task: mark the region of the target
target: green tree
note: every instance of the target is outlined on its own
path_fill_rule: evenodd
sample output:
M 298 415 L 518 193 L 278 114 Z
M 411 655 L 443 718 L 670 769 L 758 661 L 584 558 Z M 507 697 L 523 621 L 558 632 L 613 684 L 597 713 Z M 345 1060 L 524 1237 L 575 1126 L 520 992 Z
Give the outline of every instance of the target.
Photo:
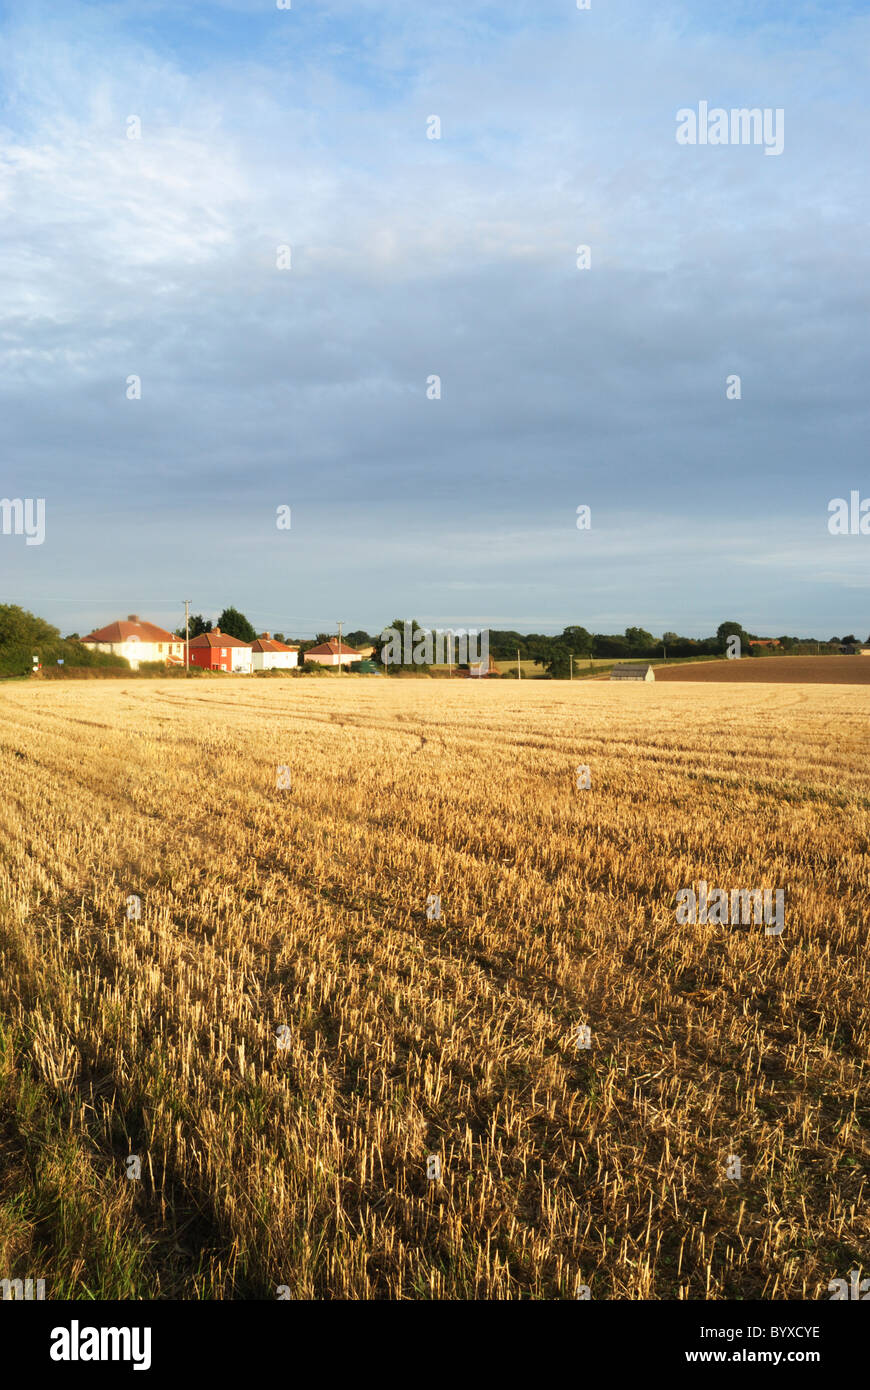
M 570 676 L 572 652 L 565 646 L 560 643 L 555 643 L 551 646 L 549 659 L 544 662 L 546 673 L 554 679 L 568 679 Z
M 620 658 L 625 658 L 631 655 L 628 640 L 622 635 L 594 634 L 594 649 L 597 656 L 607 658 L 611 657 Z
M 718 651 L 725 653 L 727 649 L 727 641 L 729 637 L 736 635 L 740 640 L 741 654 L 746 655 L 750 654 L 755 650 L 749 646 L 749 635 L 738 621 L 728 620 L 719 625 L 716 635 Z
M 196 615 L 192 615 L 189 620 L 189 628 L 190 638 L 192 639 L 211 631 L 213 626 L 210 620 L 205 620 L 201 614 Z M 175 629 L 175 635 L 185 639 L 185 627 L 182 625 Z
M 57 641 L 60 637 L 60 630 L 32 613 L 14 605 L 0 605 L 0 646 L 7 645 L 41 643 Z
M 253 642 L 257 636 L 256 631 L 244 615 L 233 607 L 223 609 L 216 626 L 223 632 L 244 642 Z
M 629 647 L 639 654 L 643 654 L 655 645 L 655 640 L 652 634 L 641 628 L 637 627 L 630 627 L 625 630 L 625 637 Z
M 565 628 L 562 633 L 560 639 L 556 639 L 560 645 L 564 645 L 572 654 L 587 655 L 591 652 L 593 643 L 592 635 L 583 626 L 573 625 Z

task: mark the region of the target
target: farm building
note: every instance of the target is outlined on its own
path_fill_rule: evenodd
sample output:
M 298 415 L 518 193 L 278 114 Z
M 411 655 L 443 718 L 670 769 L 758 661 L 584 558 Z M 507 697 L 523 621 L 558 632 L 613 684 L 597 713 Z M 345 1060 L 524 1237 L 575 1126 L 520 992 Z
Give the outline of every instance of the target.
M 254 671 L 273 669 L 287 669 L 296 667 L 298 663 L 298 647 L 285 644 L 274 639 L 267 631 L 249 645 L 252 652 L 252 665 Z
M 250 645 L 216 628 L 191 640 L 188 645 L 190 663 L 207 670 L 219 670 L 251 674 L 253 667 L 253 653 Z
M 140 662 L 161 661 L 173 665 L 182 664 L 184 644 L 177 636 L 153 624 L 140 621 L 137 615 L 129 615 L 127 619 L 114 622 L 101 629 L 95 631 L 82 639 L 82 645 L 95 651 L 122 656 L 129 661 L 132 670 L 138 670 Z
M 654 669 L 650 663 L 632 663 L 624 662 L 614 666 L 610 675 L 610 680 L 655 681 Z
M 458 669 L 456 675 L 467 678 L 479 678 L 500 677 L 501 673 L 490 655 L 487 661 L 471 662 L 467 669 Z
M 313 661 L 325 666 L 339 666 L 350 665 L 361 660 L 360 652 L 334 639 L 330 640 L 310 649 L 304 655 L 304 662 Z

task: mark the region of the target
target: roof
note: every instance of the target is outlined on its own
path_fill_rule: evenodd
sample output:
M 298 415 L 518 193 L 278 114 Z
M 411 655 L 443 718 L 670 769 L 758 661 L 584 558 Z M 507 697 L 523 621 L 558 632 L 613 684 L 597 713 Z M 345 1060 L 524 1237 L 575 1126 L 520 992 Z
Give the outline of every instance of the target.
M 264 633 L 254 641 L 248 644 L 254 652 L 293 652 L 299 650 L 298 646 L 291 645 L 287 645 L 272 638 L 268 633 Z
M 335 638 L 310 649 L 305 653 L 305 658 L 332 655 L 347 654 L 359 657 L 360 653 L 355 649 L 342 642 L 341 645 Z
M 237 647 L 246 647 L 250 649 L 251 644 L 242 641 L 215 628 L 210 631 L 190 640 L 189 648 L 205 648 L 218 647 L 222 648 Z
M 128 619 L 112 623 L 96 631 L 81 639 L 83 643 L 119 643 L 132 638 L 151 643 L 177 642 L 181 640 L 175 635 L 151 623 Z
M 651 663 L 630 663 L 624 662 L 614 666 L 610 674 L 610 679 L 624 679 L 645 680 L 650 678 L 654 679 L 654 671 Z

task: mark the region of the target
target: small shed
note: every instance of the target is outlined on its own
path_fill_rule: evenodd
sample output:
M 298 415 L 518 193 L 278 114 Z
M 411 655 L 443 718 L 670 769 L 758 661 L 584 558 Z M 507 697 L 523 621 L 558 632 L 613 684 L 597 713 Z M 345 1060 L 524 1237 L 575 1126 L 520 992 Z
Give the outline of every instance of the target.
M 649 663 L 632 663 L 626 662 L 615 665 L 610 674 L 610 680 L 655 681 L 654 667 Z

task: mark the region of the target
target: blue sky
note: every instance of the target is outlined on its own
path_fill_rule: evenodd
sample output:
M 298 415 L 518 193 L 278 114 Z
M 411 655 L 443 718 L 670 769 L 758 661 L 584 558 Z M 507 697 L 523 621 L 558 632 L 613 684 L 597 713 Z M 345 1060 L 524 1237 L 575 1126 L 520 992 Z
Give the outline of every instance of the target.
M 0 6 L 0 186 L 4 295 L 0 318 L 0 496 L 46 498 L 45 543 L 0 534 L 0 595 L 80 633 L 131 612 L 176 627 L 185 599 L 212 618 L 232 602 L 262 628 L 295 633 L 377 626 L 396 617 L 556 632 L 569 622 L 613 632 L 632 624 L 703 635 L 731 616 L 758 632 L 870 632 L 870 536 L 830 536 L 827 502 L 857 489 L 868 498 L 868 5 L 847 4 L 645 5 L 632 0 L 487 4 L 295 1 L 288 12 L 260 0 L 138 4 Z M 760 146 L 678 146 L 675 113 L 699 103 L 784 110 L 784 152 L 770 158 Z M 576 530 L 577 505 L 592 507 L 592 530 Z M 726 376 L 740 374 L 742 399 L 726 400 Z M 592 247 L 591 269 L 576 268 L 577 245 Z M 292 507 L 291 531 L 275 527 L 280 505 Z M 429 375 L 441 376 L 441 400 L 426 399 Z M 431 114 L 441 117 L 441 140 L 426 139 Z M 141 377 L 141 400 L 125 396 L 130 375 Z M 291 246 L 291 270 L 277 268 L 280 245 Z M 141 121 L 141 139 L 127 139 L 128 117 Z

